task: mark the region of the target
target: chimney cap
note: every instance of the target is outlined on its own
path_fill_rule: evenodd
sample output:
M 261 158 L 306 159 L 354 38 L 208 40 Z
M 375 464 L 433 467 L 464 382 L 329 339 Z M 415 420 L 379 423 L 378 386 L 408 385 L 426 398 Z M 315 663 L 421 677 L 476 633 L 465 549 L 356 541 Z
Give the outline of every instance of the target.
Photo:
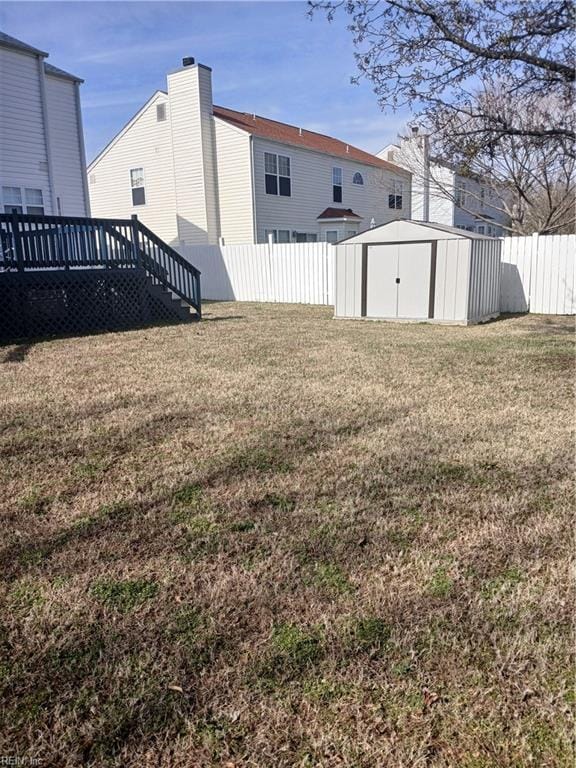
M 195 58 L 193 57 L 184 57 L 182 60 L 182 66 L 184 67 L 191 66 L 195 64 Z

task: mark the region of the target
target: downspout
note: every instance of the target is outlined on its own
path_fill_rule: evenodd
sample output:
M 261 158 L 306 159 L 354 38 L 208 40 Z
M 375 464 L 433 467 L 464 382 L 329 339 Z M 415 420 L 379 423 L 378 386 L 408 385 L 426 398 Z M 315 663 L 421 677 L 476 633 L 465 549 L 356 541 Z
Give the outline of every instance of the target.
M 255 181 L 254 158 L 254 143 L 252 134 L 249 135 L 250 159 L 251 187 L 252 207 L 252 219 L 253 243 L 257 244 L 257 230 L 256 207 Z
M 79 146 L 80 158 L 82 173 L 82 181 L 85 204 L 85 216 L 90 217 L 91 214 L 89 192 L 87 180 L 87 173 L 85 147 L 81 109 L 79 82 L 74 82 L 75 94 L 75 98 L 77 118 L 77 123 Z
M 37 56 L 42 108 L 42 113 L 44 129 L 44 138 L 47 162 L 48 170 L 48 178 L 50 190 L 50 195 L 52 215 L 58 215 L 56 195 L 54 184 L 54 174 L 49 133 L 47 101 L 45 81 L 44 61 L 42 56 Z

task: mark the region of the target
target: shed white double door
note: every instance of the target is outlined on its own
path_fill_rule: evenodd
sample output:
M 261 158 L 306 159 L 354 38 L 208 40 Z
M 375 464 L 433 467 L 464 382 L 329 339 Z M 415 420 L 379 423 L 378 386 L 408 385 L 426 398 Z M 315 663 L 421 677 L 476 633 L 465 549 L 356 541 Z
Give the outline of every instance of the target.
M 430 242 L 371 245 L 367 246 L 366 297 L 366 317 L 382 318 L 425 319 L 429 318 L 432 245 Z

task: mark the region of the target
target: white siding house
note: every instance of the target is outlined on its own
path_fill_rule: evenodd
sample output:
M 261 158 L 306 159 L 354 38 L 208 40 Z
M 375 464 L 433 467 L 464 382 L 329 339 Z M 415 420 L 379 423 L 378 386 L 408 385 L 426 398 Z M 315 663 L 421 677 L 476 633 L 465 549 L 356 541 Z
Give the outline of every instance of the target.
M 410 170 L 413 175 L 412 202 L 412 219 L 417 220 L 434 222 L 490 236 L 499 236 L 503 234 L 502 224 L 506 224 L 508 218 L 502 209 L 502 201 L 494 192 L 489 184 L 477 178 L 465 177 L 447 165 L 428 157 L 427 144 L 428 138 L 416 132 L 412 136 L 403 138 L 399 144 L 390 144 L 378 153 L 378 156 L 396 163 Z
M 21 213 L 44 213 L 48 215 L 89 216 L 89 202 L 86 178 L 83 136 L 79 94 L 79 86 L 82 80 L 45 62 L 47 54 L 0 32 L 0 212 L 11 212 L 14 208 Z
M 212 105 L 211 69 L 186 58 L 181 68 L 169 74 L 167 92 L 158 91 L 89 165 L 91 207 L 96 216 L 128 217 L 134 213 L 161 237 L 174 246 L 216 243 L 222 239 L 228 244 L 264 242 L 271 237 L 278 242 L 335 241 L 372 226 L 410 216 L 411 173 L 405 169 L 331 137 L 254 115 Z

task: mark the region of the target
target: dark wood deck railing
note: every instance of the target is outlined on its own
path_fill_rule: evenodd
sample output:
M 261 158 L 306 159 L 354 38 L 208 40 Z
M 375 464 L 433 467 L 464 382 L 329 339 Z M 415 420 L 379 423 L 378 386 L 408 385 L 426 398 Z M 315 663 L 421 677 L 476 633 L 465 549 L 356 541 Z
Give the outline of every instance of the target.
M 12 214 L 0 214 L 0 271 L 26 271 L 48 269 L 107 268 L 142 268 L 155 284 L 162 285 L 191 305 L 201 315 L 200 272 L 173 249 L 140 222 L 135 216 L 128 220 Z

